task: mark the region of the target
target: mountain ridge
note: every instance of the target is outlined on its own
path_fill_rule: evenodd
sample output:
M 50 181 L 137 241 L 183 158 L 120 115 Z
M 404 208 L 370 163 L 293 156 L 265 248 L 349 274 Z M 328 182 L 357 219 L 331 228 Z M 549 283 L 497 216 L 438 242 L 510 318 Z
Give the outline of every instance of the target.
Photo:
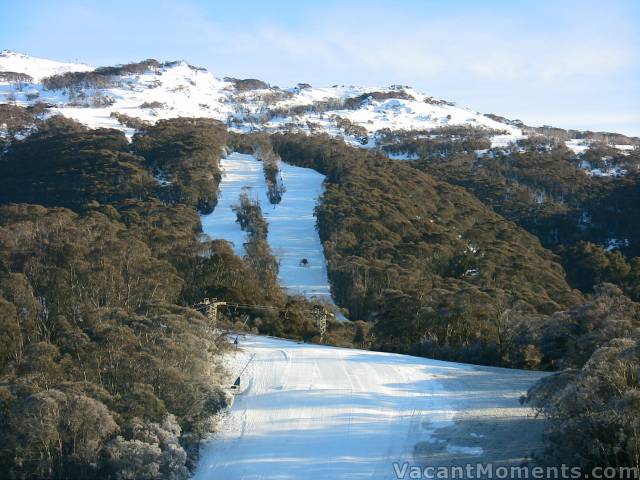
M 594 141 L 606 141 L 616 148 L 627 149 L 640 144 L 640 138 L 608 133 L 558 129 L 551 127 L 530 127 L 520 121 L 459 107 L 455 103 L 433 98 L 407 86 L 371 87 L 336 85 L 329 87 L 316 87 L 300 83 L 293 87 L 281 88 L 256 79 L 217 78 L 206 69 L 194 66 L 183 60 L 163 63 L 151 59 L 140 62 L 95 68 L 85 64 L 57 62 L 4 50 L 0 54 L 0 103 L 14 103 L 25 107 L 43 101 L 51 111 L 72 118 L 92 128 L 103 127 L 121 129 L 131 137 L 134 129 L 126 125 L 126 116 L 144 122 L 154 123 L 160 119 L 186 116 L 212 118 L 225 122 L 230 129 L 242 132 L 261 130 L 272 132 L 289 131 L 311 133 L 321 132 L 343 137 L 348 143 L 367 148 L 381 148 L 381 138 L 388 131 L 426 132 L 441 128 L 460 127 L 482 130 L 488 136 L 490 148 L 507 148 L 532 135 L 544 135 L 562 138 L 577 153 Z M 26 75 L 31 78 L 10 76 L 11 72 Z

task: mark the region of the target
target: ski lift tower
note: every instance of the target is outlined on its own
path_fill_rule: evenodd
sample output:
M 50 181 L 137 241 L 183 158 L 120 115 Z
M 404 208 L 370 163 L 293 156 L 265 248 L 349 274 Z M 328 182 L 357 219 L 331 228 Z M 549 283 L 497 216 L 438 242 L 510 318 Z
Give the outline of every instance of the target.
M 210 298 L 204 298 L 202 305 L 205 307 L 205 311 L 207 316 L 211 322 L 214 327 L 217 323 L 218 313 L 218 307 L 222 306 L 227 305 L 227 302 L 217 301 L 217 298 L 208 299 Z
M 326 332 L 327 326 L 327 320 L 328 316 L 333 315 L 330 313 L 326 311 L 328 310 L 319 305 L 313 306 L 312 312 L 314 316 L 316 324 L 320 334 L 321 342 Z

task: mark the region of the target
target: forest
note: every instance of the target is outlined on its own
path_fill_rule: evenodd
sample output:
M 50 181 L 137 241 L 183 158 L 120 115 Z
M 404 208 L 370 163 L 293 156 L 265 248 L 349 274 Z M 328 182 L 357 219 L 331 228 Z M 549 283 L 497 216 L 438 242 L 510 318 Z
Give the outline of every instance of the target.
M 236 302 L 274 305 L 274 312 L 251 312 L 251 327 L 257 332 L 310 339 L 316 335 L 315 325 L 303 314 L 309 307 L 303 299 L 287 297 L 274 280 L 272 257 L 256 247 L 247 260 L 237 257 L 226 242 L 201 238 L 200 213 L 214 208 L 219 177 L 218 161 L 227 142 L 225 127 L 207 119 L 179 119 L 160 122 L 135 136 L 131 145 L 121 131 L 88 128 L 59 116 L 40 121 L 32 112 L 14 107 L 3 112 L 13 121 L 15 132 L 35 129 L 31 135 L 9 141 L 0 159 L 0 468 L 10 478 L 107 478 L 120 479 L 187 478 L 197 457 L 198 443 L 215 428 L 213 417 L 229 403 L 226 387 L 229 380 L 220 357 L 227 344 L 220 332 L 200 311 L 190 308 L 205 297 L 216 297 Z M 333 326 L 333 334 L 340 343 L 346 328 Z M 348 340 L 357 334 L 355 324 L 346 331 Z M 286 318 L 277 313 L 280 307 L 288 312 Z M 160 171 L 167 182 L 156 180 Z
M 274 149 L 288 162 L 316 169 L 327 176 L 326 192 L 317 210 L 319 232 L 328 258 L 329 275 L 338 304 L 348 309 L 352 317 L 375 322 L 376 344 L 378 348 L 406 352 L 420 350 L 436 356 L 481 363 L 520 366 L 517 360 L 506 361 L 499 353 L 497 318 L 504 308 L 515 309 L 530 314 L 549 314 L 580 302 L 583 296 L 567 284 L 559 258 L 543 248 L 535 237 L 496 214 L 463 189 L 420 173 L 406 163 L 389 160 L 382 155 L 349 147 L 340 141 L 319 137 L 309 139 L 303 136 L 287 135 L 274 138 Z
M 9 478 L 89 478 L 122 479 L 187 478 L 196 460 L 198 442 L 215 428 L 214 416 L 228 404 L 227 377 L 221 356 L 227 346 L 220 330 L 193 306 L 206 297 L 274 307 L 269 311 L 247 311 L 244 320 L 228 314 L 225 326 L 307 341 L 320 341 L 305 298 L 288 296 L 277 284 L 278 264 L 265 239 L 269 227 L 259 205 L 244 196 L 234 208 L 240 225 L 248 234 L 245 258 L 237 257 L 227 242 L 202 237 L 199 215 L 215 209 L 221 174 L 218 161 L 228 151 L 252 152 L 263 161 L 272 204 L 283 195 L 276 158 L 326 175 L 325 192 L 316 210 L 318 232 L 323 243 L 334 298 L 353 321 L 330 324 L 324 342 L 497 366 L 559 371 L 537 384 L 524 399 L 547 419 L 545 463 L 566 459 L 581 465 L 638 465 L 638 336 L 640 281 L 636 174 L 614 179 L 588 177 L 562 144 L 536 141 L 478 159 L 473 150 L 488 148 L 486 134 L 451 128 L 424 136 L 378 132 L 391 151 L 413 151 L 421 158 L 415 162 L 391 161 L 384 153 L 351 147 L 341 140 L 322 135 L 233 133 L 213 119 L 182 118 L 139 124 L 130 142 L 120 130 L 90 129 L 60 116 L 42 117 L 42 107 L 0 106 L 0 124 L 8 125 L 0 156 L 0 465 Z M 629 239 L 619 250 L 604 248 L 611 238 Z M 613 158 L 631 168 L 636 157 Z M 592 147 L 593 163 L 603 155 Z M 257 88 L 247 80 L 237 88 Z
M 640 160 L 638 149 L 626 155 L 600 144 L 594 144 L 579 158 L 562 143 L 540 137 L 527 140 L 512 152 L 495 151 L 481 157 L 476 156 L 473 151 L 464 151 L 442 158 L 423 157 L 410 165 L 449 183 L 465 187 L 487 205 L 506 218 L 516 223 L 539 238 L 542 244 L 560 257 L 571 286 L 585 292 L 593 292 L 593 286 L 603 282 L 610 282 L 619 286 L 634 299 L 638 300 L 640 265 L 640 225 L 637 210 L 639 204 Z M 620 177 L 588 175 L 580 164 L 597 167 L 605 158 L 610 166 L 622 166 L 629 172 Z
M 185 284 L 200 265 L 202 249 L 216 249 L 198 241 L 199 217 L 193 206 L 205 204 L 196 193 L 180 191 L 181 183 L 168 198 L 188 199 L 190 204 L 166 201 L 153 175 L 157 160 L 132 154 L 123 133 L 111 130 L 89 130 L 69 120 L 57 117 L 37 122 L 37 131 L 23 140 L 12 142 L 0 160 L 2 201 L 0 209 L 0 302 L 2 329 L 0 404 L 1 442 L 0 469 L 12 478 L 186 478 L 196 454 L 198 441 L 210 431 L 211 416 L 227 405 L 226 378 L 219 357 L 226 344 L 202 314 L 186 307 Z M 189 175 L 188 159 L 182 159 Z

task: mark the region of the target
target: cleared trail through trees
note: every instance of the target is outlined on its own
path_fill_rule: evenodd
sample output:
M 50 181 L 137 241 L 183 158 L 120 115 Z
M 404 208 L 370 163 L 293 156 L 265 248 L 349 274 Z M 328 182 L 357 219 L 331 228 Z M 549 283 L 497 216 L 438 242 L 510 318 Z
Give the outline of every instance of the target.
M 407 462 L 418 465 L 463 465 L 467 463 L 493 462 L 497 465 L 518 464 L 540 445 L 541 438 L 540 421 L 531 417 L 532 411 L 520 405 L 519 398 L 543 373 L 466 365 L 401 355 L 305 344 L 265 337 L 248 336 L 240 339 L 240 350 L 229 354 L 229 363 L 239 371 L 251 356 L 256 355 L 243 375 L 241 389 L 218 434 L 202 447 L 195 479 L 381 479 L 396 478 L 392 462 Z
M 202 217 L 203 231 L 214 239 L 224 239 L 232 242 L 236 253 L 242 257 L 245 253 L 243 244 L 246 240 L 246 233 L 242 231 L 236 220 L 236 213 L 232 210 L 232 206 L 239 203 L 241 193 L 245 191 L 251 200 L 256 200 L 260 203 L 263 214 L 268 223 L 268 233 L 267 240 L 279 262 L 279 281 L 289 292 L 323 299 L 331 303 L 326 264 L 322 244 L 315 227 L 316 223 L 314 209 L 319 198 L 322 194 L 324 176 L 311 169 L 298 167 L 280 162 L 282 181 L 286 189 L 279 204 L 270 204 L 263 169 L 263 164 L 252 155 L 233 153 L 221 160 L 222 180 L 219 186 L 219 194 L 218 203 L 213 213 Z M 301 263 L 305 259 L 305 265 Z

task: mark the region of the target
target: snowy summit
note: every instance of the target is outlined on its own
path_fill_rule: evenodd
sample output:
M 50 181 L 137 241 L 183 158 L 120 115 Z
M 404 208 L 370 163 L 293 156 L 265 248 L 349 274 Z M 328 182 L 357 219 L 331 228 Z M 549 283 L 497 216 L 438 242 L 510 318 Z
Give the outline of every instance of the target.
M 116 117 L 116 113 L 150 122 L 180 116 L 194 116 L 219 119 L 238 131 L 264 130 L 275 131 L 324 131 L 330 134 L 343 136 L 354 144 L 375 146 L 376 133 L 385 130 L 425 130 L 439 127 L 463 125 L 494 130 L 504 139 L 514 141 L 523 135 L 518 127 L 491 119 L 480 113 L 425 95 L 405 86 L 393 86 L 384 88 L 343 86 L 316 88 L 305 84 L 283 89 L 252 79 L 217 78 L 205 69 L 193 66 L 183 61 L 162 63 L 151 61 L 96 69 L 84 64 L 54 62 L 4 50 L 0 56 L 0 102 L 12 101 L 23 106 L 38 102 L 50 104 L 53 110 L 92 127 L 110 127 L 128 130 Z M 69 72 L 92 73 L 88 75 L 62 75 Z M 23 76 L 9 75 L 13 72 Z
M 13 72 L 28 75 L 34 83 L 39 83 L 43 78 L 68 72 L 84 72 L 93 70 L 93 68 L 85 64 L 77 63 L 67 63 L 38 58 L 10 51 L 5 49 L 0 52 L 0 73 Z

